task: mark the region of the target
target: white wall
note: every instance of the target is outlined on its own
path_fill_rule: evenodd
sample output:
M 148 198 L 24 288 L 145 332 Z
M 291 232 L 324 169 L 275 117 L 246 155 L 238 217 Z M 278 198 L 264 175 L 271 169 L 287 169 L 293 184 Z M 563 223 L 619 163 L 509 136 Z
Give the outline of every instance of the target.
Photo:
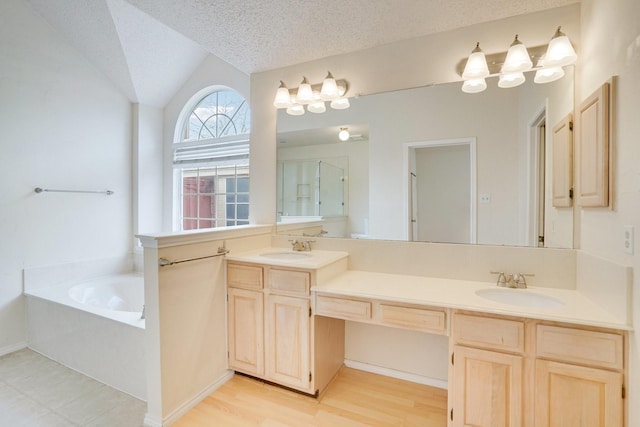
M 54 30 L 22 1 L 2 1 L 0 5 L 0 58 L 0 142 L 2 150 L 0 163 L 0 354 L 21 347 L 25 341 L 24 304 L 22 294 L 22 269 L 27 267 L 124 255 L 131 251 L 131 107 L 129 102 L 109 81 L 74 50 L 70 48 Z M 91 194 L 33 193 L 35 187 L 70 189 L 113 190 L 116 194 L 109 196 Z
M 616 0 L 614 6 L 610 0 L 582 0 L 582 48 L 580 52 L 578 99 L 583 100 L 614 74 L 619 76 L 617 93 L 614 148 L 615 175 L 614 195 L 615 207 L 613 211 L 605 209 L 581 209 L 581 248 L 587 252 L 634 268 L 632 307 L 635 331 L 630 334 L 629 357 L 630 362 L 627 400 L 629 408 L 629 426 L 640 425 L 640 408 L 636 403 L 640 398 L 640 287 L 640 247 L 636 242 L 634 255 L 624 253 L 623 238 L 623 225 L 635 226 L 637 240 L 640 234 L 640 138 L 640 80 L 640 3 L 636 0 Z M 606 287 L 607 283 L 600 285 Z
M 133 127 L 133 160 L 132 164 L 134 201 L 133 206 L 133 228 L 134 234 L 154 233 L 162 230 L 162 207 L 163 159 L 162 131 L 163 127 L 163 110 L 159 108 L 140 104 L 134 104 L 132 113 Z

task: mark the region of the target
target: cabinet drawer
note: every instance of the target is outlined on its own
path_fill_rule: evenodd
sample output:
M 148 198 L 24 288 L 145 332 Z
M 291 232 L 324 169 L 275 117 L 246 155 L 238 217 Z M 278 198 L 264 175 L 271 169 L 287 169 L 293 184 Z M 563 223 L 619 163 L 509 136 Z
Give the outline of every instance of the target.
M 227 282 L 229 287 L 236 287 L 248 289 L 263 289 L 263 267 L 240 264 L 227 264 Z
M 446 334 L 446 319 L 444 311 L 384 304 L 379 304 L 379 320 L 384 324 L 433 333 L 442 334 Z
M 546 325 L 537 325 L 537 356 L 562 361 L 614 369 L 622 369 L 623 363 L 623 336 L 606 332 L 592 331 Z
M 310 273 L 305 271 L 299 271 L 283 270 L 271 268 L 269 273 L 270 281 L 270 289 L 283 291 L 285 292 L 309 295 L 310 287 Z
M 371 303 L 367 301 L 362 301 L 338 298 L 322 296 L 316 296 L 316 314 L 331 317 L 353 320 L 371 320 Z
M 454 337 L 456 344 L 463 344 L 505 351 L 520 352 L 524 352 L 524 323 L 520 321 L 485 317 L 461 314 L 455 314 L 453 330 Z

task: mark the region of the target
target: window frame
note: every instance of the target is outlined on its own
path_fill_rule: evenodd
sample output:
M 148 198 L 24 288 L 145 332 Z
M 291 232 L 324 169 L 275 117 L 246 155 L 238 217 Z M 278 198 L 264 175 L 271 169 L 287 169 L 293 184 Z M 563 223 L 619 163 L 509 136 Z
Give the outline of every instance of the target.
M 245 196 L 247 208 L 247 215 L 250 211 L 249 191 L 238 193 L 236 180 L 236 191 L 232 193 L 224 192 L 220 193 L 214 192 L 211 197 L 221 197 L 225 200 L 223 208 L 226 212 L 228 204 L 227 200 L 229 195 L 233 194 L 236 200 L 234 204 L 236 216 L 229 220 L 225 218 L 219 218 L 214 214 L 214 218 L 199 218 L 200 212 L 196 212 L 197 229 L 185 229 L 183 182 L 184 171 L 212 169 L 218 167 L 225 168 L 235 164 L 236 168 L 233 178 L 241 178 L 246 177 L 250 187 L 250 153 L 249 149 L 250 131 L 250 117 L 251 113 L 248 99 L 235 89 L 225 86 L 208 86 L 194 94 L 184 106 L 178 118 L 174 131 L 174 139 L 171 147 L 172 191 L 171 197 L 172 211 L 172 230 L 177 231 L 184 231 L 202 229 L 214 229 L 229 226 L 225 225 L 218 226 L 218 222 L 225 221 L 244 222 L 249 223 L 249 219 L 237 219 L 238 196 Z M 248 133 L 223 136 L 218 138 L 186 139 L 187 125 L 193 111 L 209 96 L 219 91 L 229 91 L 234 92 L 243 99 L 249 118 Z M 199 228 L 199 222 L 209 220 L 213 222 L 213 228 Z M 198 149 L 212 156 L 204 160 L 196 158 Z M 237 167 L 246 168 L 247 174 L 237 175 Z M 186 155 L 179 161 L 175 160 L 179 152 Z M 226 154 L 220 158 L 215 158 L 215 152 Z

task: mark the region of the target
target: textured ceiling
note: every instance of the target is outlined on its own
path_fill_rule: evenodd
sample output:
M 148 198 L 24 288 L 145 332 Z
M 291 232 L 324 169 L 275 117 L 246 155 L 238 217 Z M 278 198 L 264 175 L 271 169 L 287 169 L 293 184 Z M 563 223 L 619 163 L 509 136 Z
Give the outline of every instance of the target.
M 488 21 L 575 3 L 575 0 L 291 0 L 27 0 L 39 14 L 61 33 L 82 53 L 119 86 L 132 101 L 163 107 L 209 52 L 248 74 L 286 66 Z

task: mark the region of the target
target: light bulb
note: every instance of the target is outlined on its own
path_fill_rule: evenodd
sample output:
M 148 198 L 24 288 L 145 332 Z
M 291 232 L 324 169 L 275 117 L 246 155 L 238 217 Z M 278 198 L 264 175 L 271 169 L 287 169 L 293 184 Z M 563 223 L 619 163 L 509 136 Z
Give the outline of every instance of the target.
M 465 80 L 462 87 L 462 91 L 466 93 L 478 93 L 483 91 L 488 87 L 484 78 L 478 78 L 474 79 Z
M 313 92 L 311 86 L 308 81 L 306 77 L 304 77 L 298 89 L 296 96 L 297 102 L 301 104 L 307 104 L 313 101 Z
M 291 100 L 289 91 L 283 81 L 280 81 L 280 85 L 277 90 L 275 98 L 273 103 L 274 107 L 279 108 L 288 108 L 291 104 Z
M 339 139 L 344 142 L 348 140 L 350 136 L 349 131 L 348 133 L 348 128 L 341 128 L 341 129 L 338 134 Z
M 470 55 L 465 66 L 462 76 L 462 78 L 466 80 L 483 78 L 489 75 L 489 71 L 484 52 L 479 48 L 479 41 L 475 48 Z
M 548 46 L 545 56 L 545 65 L 549 67 L 558 66 L 563 66 L 572 64 L 577 60 L 577 56 L 573 47 L 569 39 L 565 34 L 561 32 L 561 27 L 558 27 L 557 31 Z
M 501 74 L 519 73 L 531 69 L 533 65 L 527 50 L 524 44 L 518 40 L 518 35 L 516 35 L 514 40 L 509 49 L 501 70 Z
M 323 81 L 321 89 L 320 94 L 322 100 L 332 100 L 337 98 L 340 96 L 337 85 L 336 81 L 329 71 L 327 76 Z

